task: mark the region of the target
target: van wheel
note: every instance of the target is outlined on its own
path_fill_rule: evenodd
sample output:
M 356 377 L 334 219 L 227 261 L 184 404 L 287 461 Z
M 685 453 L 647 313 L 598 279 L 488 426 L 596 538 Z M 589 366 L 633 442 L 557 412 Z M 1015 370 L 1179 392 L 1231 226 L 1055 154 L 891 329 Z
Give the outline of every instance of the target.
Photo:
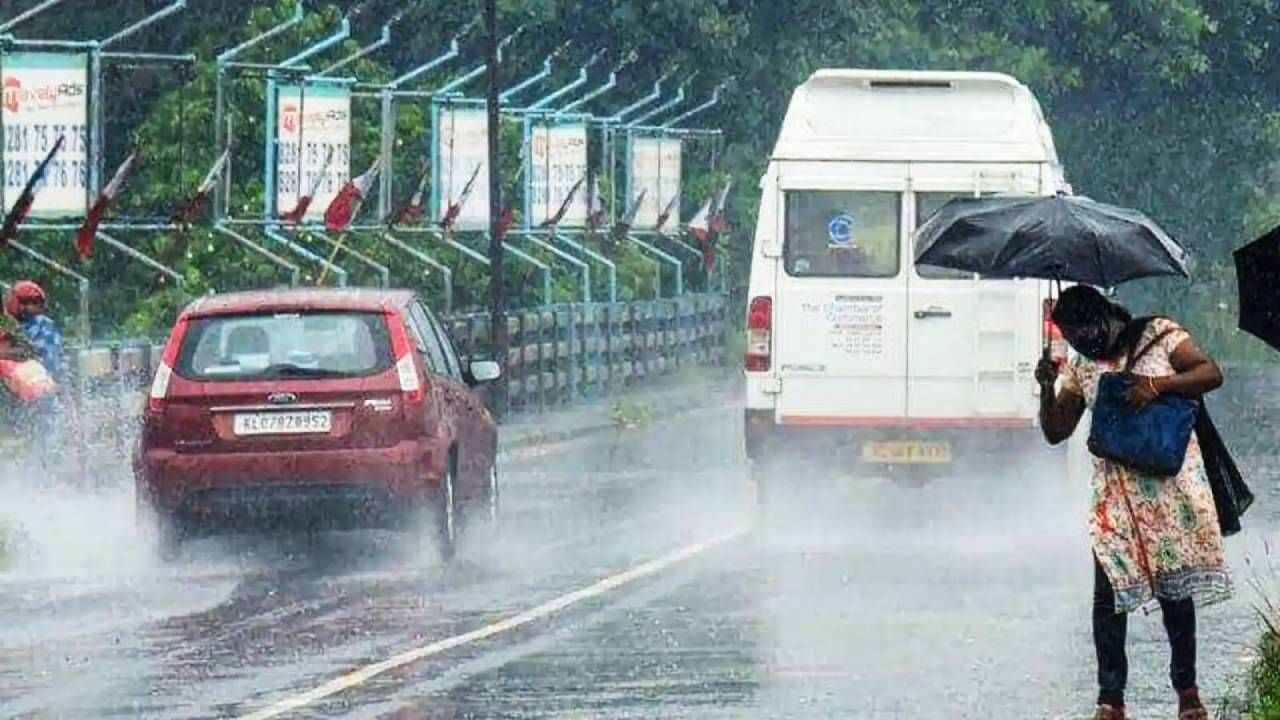
M 455 557 L 458 534 L 458 518 L 456 494 L 456 458 L 451 457 L 447 465 L 446 472 L 435 495 L 433 504 L 435 533 L 438 549 L 442 559 L 447 562 Z

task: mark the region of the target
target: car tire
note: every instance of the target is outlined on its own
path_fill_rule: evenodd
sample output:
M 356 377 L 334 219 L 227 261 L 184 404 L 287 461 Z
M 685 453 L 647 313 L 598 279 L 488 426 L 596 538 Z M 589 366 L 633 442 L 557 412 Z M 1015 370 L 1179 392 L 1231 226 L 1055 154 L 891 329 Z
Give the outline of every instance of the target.
M 456 457 L 451 456 L 446 467 L 446 472 L 433 499 L 434 526 L 437 548 L 442 560 L 446 562 L 451 561 L 456 553 L 460 525 L 456 492 L 457 463 Z

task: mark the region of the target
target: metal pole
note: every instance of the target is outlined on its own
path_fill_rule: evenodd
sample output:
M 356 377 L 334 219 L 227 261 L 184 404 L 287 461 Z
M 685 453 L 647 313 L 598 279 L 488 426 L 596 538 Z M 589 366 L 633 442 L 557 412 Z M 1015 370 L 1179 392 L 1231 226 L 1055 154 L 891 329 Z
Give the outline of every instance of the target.
M 187 0 L 176 0 L 172 4 L 129 26 L 104 40 L 99 43 L 100 47 L 104 48 L 129 37 L 137 33 L 156 22 L 186 8 Z
M 65 0 L 47 0 L 34 7 L 1 24 L 0 25 L 0 33 L 6 32 L 29 19 L 63 2 Z
M 230 136 L 229 123 L 224 124 L 225 108 L 225 84 L 227 77 L 227 69 L 238 56 L 253 47 L 293 28 L 303 21 L 305 14 L 302 2 L 300 0 L 295 6 L 293 15 L 289 19 L 238 45 L 219 54 L 216 58 L 215 114 L 214 121 L 215 148 L 222 149 L 227 147 Z M 230 160 L 216 189 L 214 204 L 215 217 L 221 218 L 228 214 L 231 182 L 231 165 Z M 268 104 L 268 114 L 273 114 L 272 105 Z M 269 134 L 275 131 L 269 125 L 266 129 Z M 221 135 L 227 127 L 227 136 Z
M 580 67 L 578 77 L 567 85 L 537 100 L 528 107 L 527 111 L 537 111 L 545 108 L 553 102 L 576 90 L 587 82 L 589 69 L 593 66 L 600 56 L 598 51 L 590 57 L 584 65 Z
M 331 74 L 344 67 L 376 52 L 390 43 L 391 35 L 391 27 L 401 18 L 398 12 L 393 18 L 383 25 L 379 39 L 369 45 L 365 46 L 322 69 L 317 75 L 322 77 Z
M 98 239 L 136 260 L 168 277 L 180 286 L 185 286 L 186 279 L 179 273 L 146 254 L 131 247 L 100 230 L 95 234 Z
M 265 236 L 279 243 L 284 247 L 305 260 L 317 264 L 333 273 L 338 286 L 346 288 L 348 281 L 348 274 L 346 270 L 322 257 L 282 234 L 277 226 L 265 226 L 263 232 Z
M 628 235 L 627 239 L 649 254 L 673 266 L 675 273 L 675 297 L 683 296 L 683 269 L 682 264 L 679 259 L 652 245 L 643 241 L 633 235 Z M 659 285 L 658 292 L 658 296 L 661 297 L 661 288 Z
M 290 285 L 296 287 L 301 283 L 300 267 L 237 232 L 234 231 L 222 224 L 217 224 L 212 227 L 214 232 L 225 235 L 255 253 L 260 255 L 279 267 L 288 271 L 290 275 Z
M 302 229 L 310 237 L 318 238 L 323 241 L 330 247 L 344 252 L 361 263 L 371 268 L 378 274 L 380 281 L 380 286 L 388 289 L 391 285 L 389 268 L 385 265 L 376 261 L 367 255 L 352 247 L 349 239 L 345 242 L 340 242 L 331 238 L 328 234 L 313 226 L 308 226 Z
M 711 98 L 707 101 L 677 116 L 671 120 L 661 125 L 666 128 L 672 127 L 718 104 L 720 100 L 720 94 L 724 86 L 724 82 L 714 88 Z
M 383 231 L 382 236 L 389 244 L 441 273 L 445 290 L 445 314 L 451 313 L 453 305 L 453 271 L 448 267 L 428 254 L 403 242 L 390 233 Z
M 587 103 L 601 96 L 616 87 L 617 79 L 616 71 L 611 71 L 608 78 L 607 82 L 595 88 L 582 97 L 567 104 L 557 111 L 559 113 L 566 113 L 571 112 L 581 107 Z
M 546 57 L 543 61 L 542 68 L 539 72 L 523 80 L 507 90 L 502 92 L 499 97 L 500 103 L 505 103 L 512 99 L 518 93 L 550 76 L 552 72 L 552 64 L 554 54 Z
M 634 119 L 630 124 L 638 126 L 643 125 L 644 122 L 669 110 L 675 107 L 684 100 L 685 89 L 685 85 L 693 79 L 692 75 L 685 82 L 678 86 L 676 95 L 669 101 L 645 113 Z
M 523 237 L 528 241 L 576 267 L 579 271 L 582 301 L 587 303 L 591 302 L 591 291 L 590 266 L 581 260 L 545 241 L 538 238 L 532 233 L 512 233 L 512 237 Z
M 485 0 L 484 10 L 487 32 L 487 57 L 488 81 L 486 105 L 487 114 L 490 217 L 489 229 L 490 291 L 490 318 L 491 346 L 498 361 L 505 370 L 508 357 L 509 342 L 506 313 L 504 258 L 505 244 L 501 240 L 500 219 L 502 207 L 498 144 L 500 115 L 499 98 L 501 75 L 496 0 Z M 507 407 L 508 395 L 507 375 L 505 371 L 495 387 L 496 392 L 495 405 L 500 417 Z
M 568 237 L 553 231 L 550 236 L 553 241 L 557 241 L 593 260 L 605 266 L 608 286 L 609 303 L 617 302 L 617 271 L 616 264 L 606 257 L 592 250 L 585 245 L 572 240 Z

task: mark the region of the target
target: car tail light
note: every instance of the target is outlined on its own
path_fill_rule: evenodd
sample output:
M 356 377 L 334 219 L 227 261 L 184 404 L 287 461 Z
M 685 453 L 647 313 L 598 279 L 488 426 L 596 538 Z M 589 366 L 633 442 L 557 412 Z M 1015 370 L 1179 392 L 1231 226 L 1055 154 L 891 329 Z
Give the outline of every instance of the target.
M 400 316 L 394 313 L 387 313 L 386 317 L 395 361 L 395 369 L 400 389 L 403 394 L 406 404 L 419 403 L 425 398 L 425 389 L 419 375 L 414 359 L 414 350 L 403 320 Z
M 1050 357 L 1060 365 L 1066 361 L 1067 355 L 1067 345 L 1064 337 L 1059 327 L 1052 319 L 1052 312 L 1056 301 L 1046 298 L 1043 302 L 1043 317 L 1042 342 L 1047 343 L 1050 350 Z
M 758 372 L 768 371 L 771 365 L 772 299 L 766 296 L 757 296 L 750 301 L 747 318 L 747 328 L 746 349 L 744 362 L 746 370 Z
M 189 326 L 189 319 L 185 316 L 180 316 L 162 352 L 161 360 L 156 369 L 148 398 L 148 413 L 154 415 L 163 413 L 164 407 L 177 358 Z

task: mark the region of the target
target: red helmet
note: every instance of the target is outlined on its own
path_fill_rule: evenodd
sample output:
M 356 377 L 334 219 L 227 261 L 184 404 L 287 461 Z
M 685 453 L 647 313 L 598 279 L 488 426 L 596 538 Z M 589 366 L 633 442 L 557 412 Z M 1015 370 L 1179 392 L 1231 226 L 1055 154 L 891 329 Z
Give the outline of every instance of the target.
M 5 306 L 6 312 L 10 315 L 16 317 L 19 311 L 19 305 L 25 301 L 37 300 L 43 302 L 47 300 L 46 294 L 42 287 L 34 282 L 27 280 L 16 282 L 10 289 Z

